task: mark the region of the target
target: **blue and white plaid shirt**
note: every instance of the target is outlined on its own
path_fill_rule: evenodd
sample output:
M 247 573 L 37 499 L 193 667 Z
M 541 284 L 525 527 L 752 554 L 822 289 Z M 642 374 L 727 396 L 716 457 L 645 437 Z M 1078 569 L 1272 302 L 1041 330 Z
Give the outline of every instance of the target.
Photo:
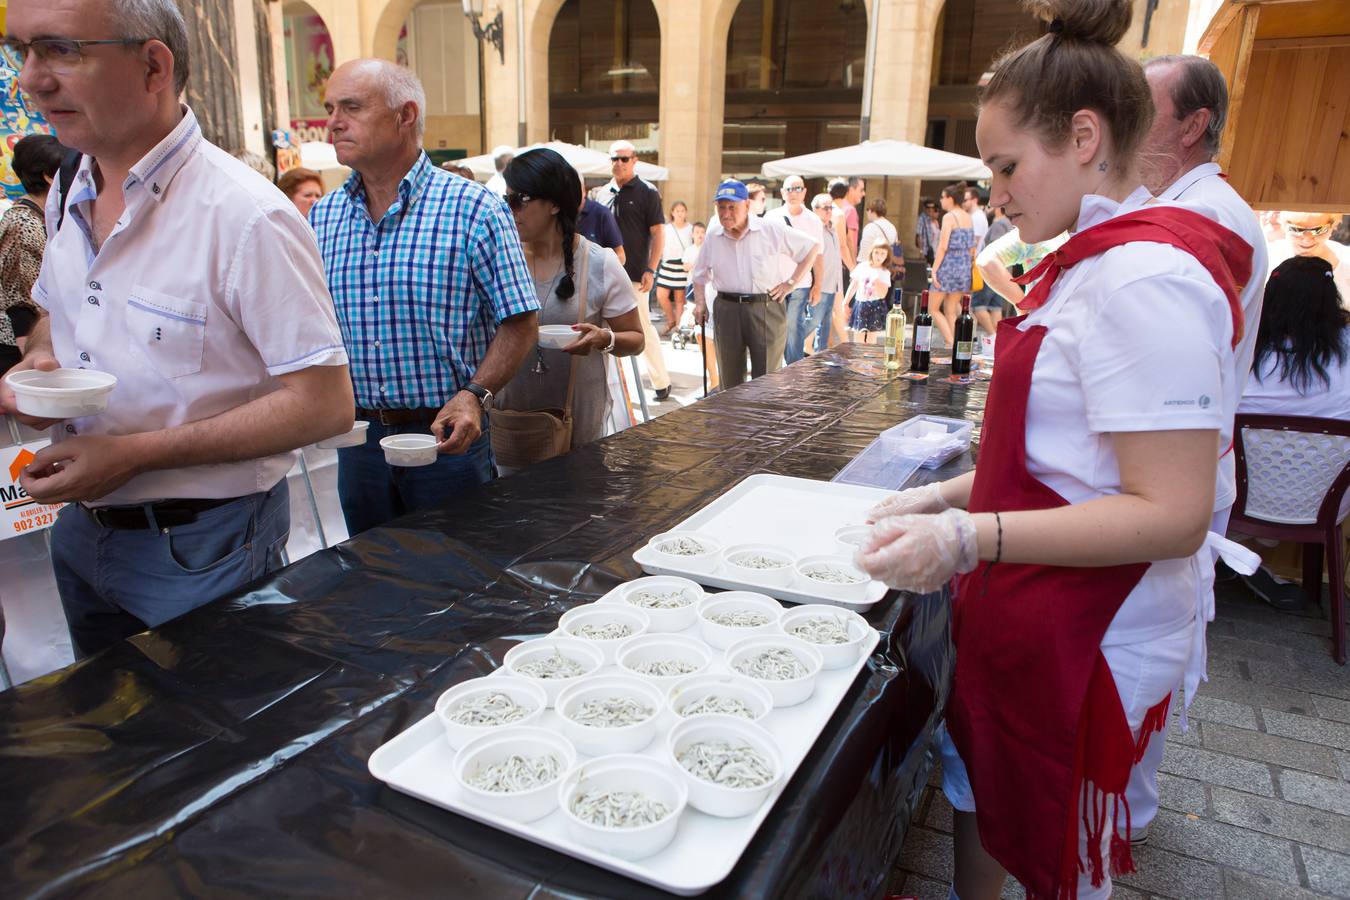
M 357 405 L 363 408 L 434 408 L 442 406 L 472 378 L 503 319 L 540 309 L 521 249 L 516 228 L 503 200 L 476 183 L 436 168 L 424 152 L 400 183 L 397 198 L 376 224 L 367 211 L 363 181 L 357 173 L 315 205 L 310 214 L 348 353 Z

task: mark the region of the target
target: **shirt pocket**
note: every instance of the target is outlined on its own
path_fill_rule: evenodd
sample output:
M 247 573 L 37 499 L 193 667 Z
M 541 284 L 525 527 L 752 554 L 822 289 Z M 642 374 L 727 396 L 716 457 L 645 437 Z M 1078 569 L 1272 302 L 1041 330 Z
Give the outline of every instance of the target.
M 207 317 L 207 304 L 165 294 L 135 285 L 127 300 L 127 321 L 131 344 L 147 357 L 152 366 L 166 379 L 196 374 L 201 370 Z

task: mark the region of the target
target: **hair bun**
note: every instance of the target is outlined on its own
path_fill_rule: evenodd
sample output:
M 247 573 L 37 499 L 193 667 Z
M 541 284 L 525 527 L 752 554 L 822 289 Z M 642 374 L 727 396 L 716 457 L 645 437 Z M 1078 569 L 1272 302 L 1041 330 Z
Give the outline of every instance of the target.
M 1131 0 L 1024 0 L 1024 4 L 1030 13 L 1045 21 L 1050 32 L 1063 39 L 1114 46 L 1122 39 L 1130 26 L 1133 10 Z

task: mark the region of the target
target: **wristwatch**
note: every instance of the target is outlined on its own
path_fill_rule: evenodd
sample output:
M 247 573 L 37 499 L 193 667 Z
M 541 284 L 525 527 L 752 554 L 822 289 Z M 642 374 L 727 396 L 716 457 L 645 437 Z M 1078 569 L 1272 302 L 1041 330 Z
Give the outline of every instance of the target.
M 643 269 L 644 273 L 656 274 L 656 270 L 649 267 Z
M 480 405 L 483 410 L 489 410 L 493 399 L 493 392 L 479 384 L 470 381 L 463 389 L 469 392 L 478 398 Z

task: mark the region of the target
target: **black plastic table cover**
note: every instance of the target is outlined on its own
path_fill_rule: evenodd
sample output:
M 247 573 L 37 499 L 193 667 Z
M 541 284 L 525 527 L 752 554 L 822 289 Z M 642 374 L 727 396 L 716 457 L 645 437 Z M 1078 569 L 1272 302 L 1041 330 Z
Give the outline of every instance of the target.
M 436 697 L 454 683 L 493 670 L 517 637 L 548 632 L 562 612 L 642 573 L 630 557 L 646 538 L 689 516 L 749 474 L 764 472 L 828 480 L 883 429 L 922 412 L 980 420 L 986 386 L 885 379 L 876 347 L 845 345 L 479 490 L 435 512 L 410 516 L 305 559 L 243 591 L 46 677 L 0 694 L 0 888 L 7 897 L 83 896 L 629 898 L 669 895 L 402 795 L 374 779 L 366 769 L 371 752 L 431 711 Z M 947 598 L 890 593 L 867 617 L 887 635 L 732 873 L 707 897 L 873 897 L 881 894 L 929 769 L 928 749 L 948 688 L 952 664 Z M 968 455 L 925 477 L 947 477 L 970 465 Z

